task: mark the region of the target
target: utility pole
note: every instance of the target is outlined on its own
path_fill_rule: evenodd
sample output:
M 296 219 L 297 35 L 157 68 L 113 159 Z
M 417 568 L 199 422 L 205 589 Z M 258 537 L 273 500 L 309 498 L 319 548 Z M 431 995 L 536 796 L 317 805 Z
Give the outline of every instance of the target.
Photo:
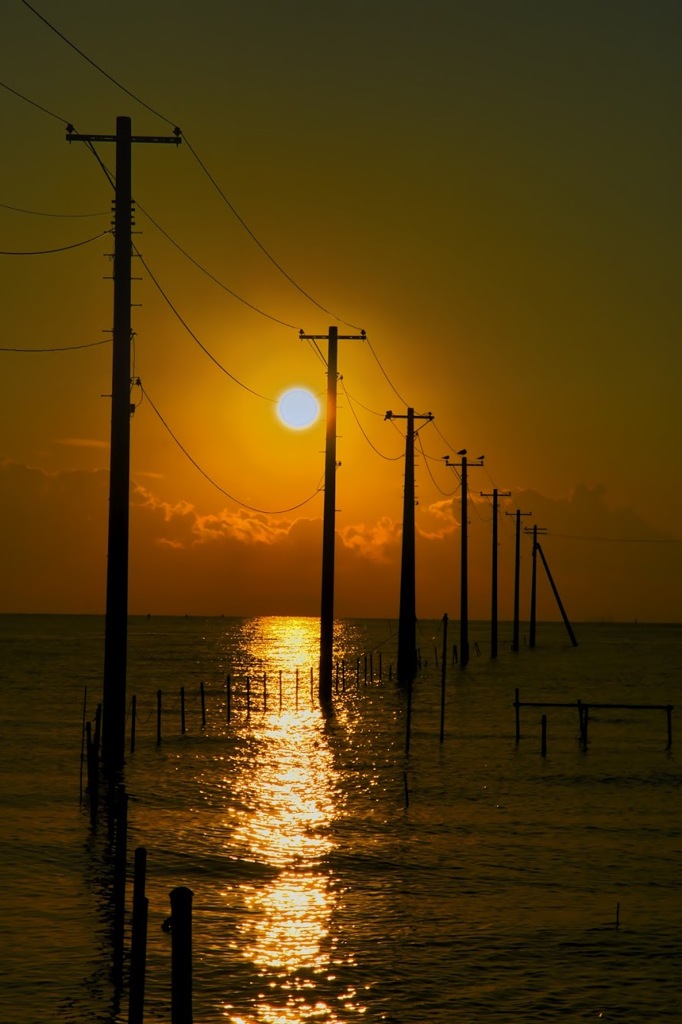
M 320 703 L 324 712 L 330 714 L 332 710 L 333 656 L 334 597 L 336 473 L 336 428 L 338 340 L 365 340 L 365 330 L 358 335 L 339 335 L 337 327 L 330 325 L 328 335 L 306 335 L 301 329 L 299 336 L 301 340 L 315 341 L 324 340 L 328 341 L 326 428 L 323 527 L 319 681 L 318 690 Z
M 520 522 L 520 516 L 525 515 L 532 516 L 532 512 L 523 512 L 518 509 L 513 513 L 507 512 L 506 514 L 515 517 L 516 523 L 515 558 L 514 597 L 514 608 L 512 652 L 518 652 L 519 648 L 519 607 L 520 585 L 520 537 L 521 533 Z
M 180 144 L 180 130 L 170 137 L 132 136 L 130 117 L 116 117 L 116 135 L 76 134 L 70 124 L 67 128 L 66 141 L 111 142 L 116 143 L 116 169 L 114 215 L 114 280 L 110 467 L 105 636 L 103 684 L 102 758 L 105 771 L 111 777 L 122 770 L 124 760 L 126 704 L 130 463 L 130 389 L 132 214 L 132 142 Z
M 512 492 L 500 492 L 494 487 L 492 495 L 481 492 L 481 497 L 492 497 L 493 501 L 492 510 L 492 569 L 491 592 L 491 657 L 496 658 L 498 651 L 498 501 L 499 497 L 510 497 Z
M 405 458 L 402 543 L 398 643 L 397 670 L 398 683 L 410 686 L 416 674 L 417 665 L 416 646 L 415 517 L 414 450 L 414 442 L 416 434 L 414 425 L 415 419 L 430 421 L 434 416 L 430 413 L 415 415 L 413 408 L 408 407 L 406 416 L 387 411 L 385 419 L 407 419 Z
M 532 570 L 531 593 L 531 603 L 529 637 L 529 647 L 534 649 L 536 637 L 536 609 L 537 587 L 537 551 L 539 547 L 537 539 L 539 533 L 546 534 L 546 528 L 542 528 L 535 525 L 531 528 L 525 528 L 524 532 L 528 533 L 532 533 L 533 538 L 532 545 Z
M 460 651 L 459 664 L 463 669 L 468 664 L 469 658 L 468 627 L 468 513 L 467 509 L 468 497 L 468 467 L 478 467 L 483 466 L 484 456 L 479 456 L 475 462 L 468 462 L 466 448 L 457 453 L 461 458 L 461 463 L 451 463 L 446 460 L 446 464 L 452 468 L 461 468 L 462 472 L 461 479 L 462 494 L 461 551 L 460 596 Z

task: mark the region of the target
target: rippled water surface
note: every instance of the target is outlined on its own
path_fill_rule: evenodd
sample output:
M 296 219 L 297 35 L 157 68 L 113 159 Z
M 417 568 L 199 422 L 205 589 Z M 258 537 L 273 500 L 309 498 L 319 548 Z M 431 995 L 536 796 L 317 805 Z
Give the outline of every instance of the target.
M 537 648 L 512 654 L 502 628 L 499 658 L 489 659 L 486 626 L 471 629 L 479 650 L 464 671 L 446 658 L 443 742 L 441 726 L 441 623 L 420 623 L 421 671 L 414 685 L 409 751 L 406 756 L 406 699 L 395 680 L 395 622 L 347 621 L 337 623 L 333 718 L 325 719 L 316 707 L 318 623 L 313 619 L 132 619 L 127 698 L 136 697 L 135 750 L 127 755 L 125 778 L 129 799 L 129 875 L 136 846 L 147 848 L 149 914 L 145 1022 L 170 1022 L 170 935 L 161 927 L 170 912 L 169 892 L 181 884 L 193 890 L 194 1016 L 195 1024 L 343 1024 L 359 1020 L 400 1024 L 609 1020 L 637 1023 L 682 1020 L 680 856 L 682 852 L 679 711 L 673 712 L 673 743 L 669 750 L 665 710 L 592 709 L 587 751 L 579 743 L 577 699 L 593 703 L 680 705 L 681 626 L 576 626 L 579 646 L 572 648 L 561 626 L 539 624 Z M 110 922 L 111 852 L 105 817 L 94 832 L 80 803 L 82 718 L 93 719 L 100 696 L 103 623 L 99 618 L 0 616 L 3 708 L 2 776 L 3 982 L 0 991 L 0 1021 L 9 1024 L 127 1022 L 127 987 L 118 999 L 112 988 Z M 513 703 L 517 687 L 522 702 L 572 703 L 574 707 L 521 707 L 518 744 Z M 547 754 L 541 755 L 541 714 L 547 714 Z M 157 733 L 157 691 L 161 691 L 161 743 Z M 185 690 L 185 734 L 181 718 L 180 687 Z

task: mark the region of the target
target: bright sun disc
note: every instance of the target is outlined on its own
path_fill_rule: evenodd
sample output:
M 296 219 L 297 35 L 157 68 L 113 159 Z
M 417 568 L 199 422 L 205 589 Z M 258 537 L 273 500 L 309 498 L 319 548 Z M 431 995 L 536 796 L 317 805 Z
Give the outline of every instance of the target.
M 311 425 L 318 417 L 320 409 L 318 400 L 311 392 L 303 388 L 292 388 L 283 393 L 278 402 L 277 411 L 282 422 L 293 429 L 303 429 Z

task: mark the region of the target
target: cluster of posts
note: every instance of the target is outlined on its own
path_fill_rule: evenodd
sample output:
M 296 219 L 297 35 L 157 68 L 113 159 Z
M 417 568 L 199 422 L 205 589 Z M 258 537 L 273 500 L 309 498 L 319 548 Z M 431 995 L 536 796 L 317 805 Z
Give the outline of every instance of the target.
M 520 701 L 519 688 L 516 688 L 513 705 L 515 709 L 515 737 L 518 745 L 521 737 L 520 712 L 522 707 L 535 708 L 565 708 L 576 709 L 578 713 L 579 741 L 583 750 L 587 750 L 588 744 L 588 732 L 591 710 L 603 710 L 666 711 L 667 741 L 666 750 L 670 750 L 672 746 L 672 713 L 675 705 L 669 704 L 649 704 L 586 702 L 579 699 L 572 702 L 546 701 Z M 547 756 L 547 715 L 543 713 L 541 717 L 541 756 Z
M 107 865 L 112 874 L 110 894 L 112 945 L 112 981 L 117 1005 L 124 988 L 126 884 L 127 874 L 128 818 L 128 796 L 124 785 L 110 783 L 107 789 L 108 858 Z M 171 913 L 163 926 L 171 935 L 171 1024 L 192 1024 L 192 890 L 179 885 L 170 892 Z M 128 985 L 128 1024 L 143 1024 L 149 901 L 145 894 L 146 884 L 147 850 L 143 847 L 135 849 L 134 866 Z M 92 829 L 96 829 L 100 804 L 99 743 L 101 705 L 97 706 L 94 730 L 91 721 L 85 723 L 84 733 L 86 753 L 82 758 L 87 765 L 87 789 Z M 81 801 L 83 791 L 81 775 Z

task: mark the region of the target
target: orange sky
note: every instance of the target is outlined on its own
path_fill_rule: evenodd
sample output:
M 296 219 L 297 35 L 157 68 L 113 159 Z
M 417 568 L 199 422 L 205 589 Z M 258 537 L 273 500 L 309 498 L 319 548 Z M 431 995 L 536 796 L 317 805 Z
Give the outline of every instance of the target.
M 82 132 L 113 133 L 117 115 L 131 116 L 136 134 L 168 134 L 177 122 L 191 145 L 134 147 L 135 244 L 183 325 L 140 262 L 134 266 L 134 370 L 149 398 L 133 389 L 130 606 L 132 612 L 218 614 L 318 613 L 324 428 L 290 432 L 277 420 L 274 403 L 284 388 L 301 384 L 323 397 L 326 368 L 297 332 L 366 331 L 370 342 L 341 341 L 337 499 L 337 613 L 343 615 L 397 616 L 405 421 L 385 422 L 385 410 L 434 412 L 417 445 L 418 616 L 459 615 L 460 490 L 441 458 L 462 448 L 486 456 L 484 468 L 470 470 L 470 614 L 483 619 L 489 611 L 491 507 L 479 492 L 511 491 L 502 512 L 521 508 L 548 533 L 541 542 L 570 618 L 682 621 L 682 489 L 679 476 L 679 133 L 674 131 L 680 99 L 679 8 L 676 4 L 394 3 L 373 3 L 164 4 L 162 10 L 122 0 L 111 24 L 86 0 L 32 4 L 93 61 L 153 109 L 145 109 L 74 51 L 19 1 L 6 13 L 0 49 L 4 84 L 45 109 L 0 88 L 5 143 L 0 172 L 0 220 L 5 253 L 44 250 L 83 241 L 109 229 L 112 189 L 86 146 L 65 142 L 64 119 Z M 0 611 L 102 612 L 104 605 L 111 351 L 108 344 L 73 352 L 2 352 L 0 555 Z M 45 256 L 3 256 L 3 349 L 58 348 L 106 339 L 112 321 L 111 235 L 77 248 Z M 512 519 L 500 516 L 500 615 L 511 616 L 514 544 Z M 544 577 L 540 577 L 539 615 L 559 615 Z M 522 612 L 528 608 L 530 540 L 524 536 Z M 192 149 L 248 226 L 250 236 L 208 179 Z M 150 218 L 223 286 L 210 279 L 159 231 Z M 202 475 L 175 443 L 153 407 L 208 477 Z M 98 156 L 113 169 L 113 146 L 101 145 Z M 241 386 L 208 358 L 189 330 Z

